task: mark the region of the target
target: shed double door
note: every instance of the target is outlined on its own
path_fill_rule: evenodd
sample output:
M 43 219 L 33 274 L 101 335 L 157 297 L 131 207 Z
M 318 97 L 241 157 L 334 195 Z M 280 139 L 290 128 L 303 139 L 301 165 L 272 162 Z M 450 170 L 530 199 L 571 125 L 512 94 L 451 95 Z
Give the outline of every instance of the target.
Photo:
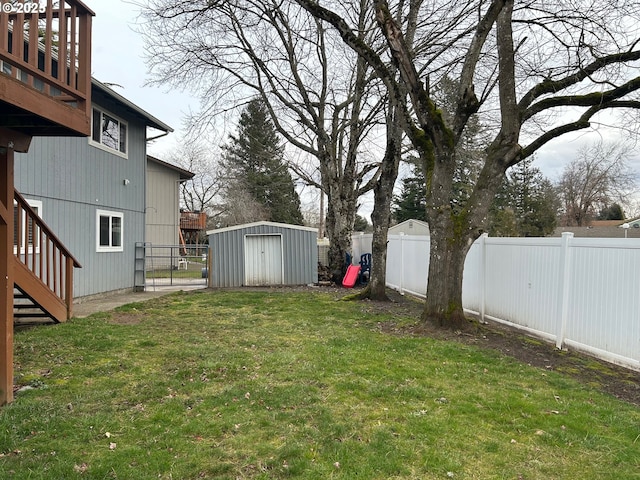
M 282 235 L 247 235 L 245 238 L 245 285 L 250 286 L 283 285 L 283 268 Z

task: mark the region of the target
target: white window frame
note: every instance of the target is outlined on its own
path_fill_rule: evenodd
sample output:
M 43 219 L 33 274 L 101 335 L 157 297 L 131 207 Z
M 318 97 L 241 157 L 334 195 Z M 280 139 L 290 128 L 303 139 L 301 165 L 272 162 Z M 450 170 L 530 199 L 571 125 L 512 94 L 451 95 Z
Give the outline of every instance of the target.
M 128 158 L 129 146 L 129 128 L 128 123 L 110 112 L 99 107 L 92 106 L 91 113 L 91 134 L 89 137 L 89 144 L 95 147 L 106 151 L 124 158 Z M 100 141 L 94 140 L 94 118 L 95 112 L 99 112 L 100 116 L 100 123 L 101 129 L 103 124 L 103 115 L 107 115 L 118 122 L 118 134 L 120 134 L 121 125 L 124 125 L 126 129 L 125 140 L 125 152 L 123 152 L 110 146 L 104 144 L 102 137 L 102 129 L 100 132 Z M 120 143 L 120 137 L 118 137 L 118 143 Z
M 14 219 L 14 222 L 20 221 L 22 237 L 22 245 L 20 254 L 23 255 L 27 252 L 25 248 L 27 242 L 28 234 L 26 220 L 26 212 L 22 212 L 21 219 Z M 32 233 L 35 247 L 35 252 L 33 251 L 33 247 L 30 245 L 28 250 L 28 254 L 40 254 L 40 236 L 34 225 L 34 229 Z M 42 218 L 42 201 L 29 199 L 25 199 L 29 206 L 36 210 L 39 218 Z M 14 250 L 14 255 L 17 255 L 17 245 L 14 245 L 13 252 Z M 13 201 L 14 207 L 17 207 L 17 202 Z
M 1 61 L 0 62 L 0 72 L 1 72 L 6 75 L 11 75 L 12 71 L 11 65 L 5 62 Z
M 123 252 L 124 236 L 124 214 L 121 212 L 102 210 L 96 210 L 96 252 Z M 101 217 L 109 217 L 109 246 L 101 245 L 100 240 L 100 226 Z M 113 225 L 112 218 L 120 218 L 120 245 L 112 246 L 113 233 Z

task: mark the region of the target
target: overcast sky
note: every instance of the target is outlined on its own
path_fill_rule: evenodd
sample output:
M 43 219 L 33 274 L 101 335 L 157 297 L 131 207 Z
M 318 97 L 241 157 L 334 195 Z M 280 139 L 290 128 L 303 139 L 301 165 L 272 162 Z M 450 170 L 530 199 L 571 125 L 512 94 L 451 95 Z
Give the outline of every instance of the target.
M 139 9 L 129 1 L 117 0 L 85 0 L 85 4 L 97 14 L 93 19 L 92 56 L 92 75 L 102 83 L 113 84 L 112 88 L 138 106 L 173 128 L 175 132 L 160 140 L 152 142 L 149 148 L 149 153 L 160 157 L 174 146 L 179 139 L 182 128 L 182 121 L 185 114 L 198 108 L 198 101 L 187 94 L 179 91 L 169 91 L 165 88 L 145 86 L 149 78 L 144 60 L 144 47 L 142 39 L 135 29 Z
M 130 0 L 85 0 L 86 5 L 96 13 L 93 22 L 93 43 L 92 72 L 94 77 L 104 83 L 120 85 L 111 87 L 125 97 L 160 120 L 174 128 L 175 132 L 160 140 L 152 142 L 148 149 L 150 154 L 166 159 L 168 153 L 177 143 L 183 130 L 182 125 L 185 114 L 198 109 L 199 102 L 186 92 L 169 91 L 165 88 L 145 86 L 149 78 L 144 60 L 144 45 L 141 37 L 135 30 L 139 8 Z M 551 142 L 538 152 L 535 164 L 550 180 L 556 180 L 564 167 L 575 156 L 575 152 L 586 142 L 598 140 L 599 136 L 593 133 L 587 136 L 583 132 L 570 137 L 566 136 Z M 637 154 L 633 165 L 640 164 Z

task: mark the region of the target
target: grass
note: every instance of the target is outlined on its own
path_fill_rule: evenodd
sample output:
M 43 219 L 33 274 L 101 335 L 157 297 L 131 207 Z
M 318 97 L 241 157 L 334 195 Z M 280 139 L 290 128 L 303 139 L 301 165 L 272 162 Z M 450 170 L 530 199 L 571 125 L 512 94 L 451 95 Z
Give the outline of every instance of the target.
M 196 279 L 202 278 L 202 269 L 206 267 L 206 263 L 199 257 L 182 257 L 187 261 L 186 268 L 168 268 L 165 266 L 157 265 L 153 268 L 146 271 L 146 279 L 149 280 L 162 278 L 189 279 L 198 278 Z
M 30 479 L 75 478 L 108 479 L 286 479 L 640 479 L 640 410 L 558 374 L 528 367 L 493 351 L 425 338 L 391 336 L 380 332 L 377 324 L 391 315 L 366 313 L 358 302 L 337 302 L 327 294 L 266 292 L 202 292 L 173 295 L 53 327 L 24 330 L 15 334 L 17 382 L 35 387 L 19 394 L 14 403 L 0 410 L 0 478 Z

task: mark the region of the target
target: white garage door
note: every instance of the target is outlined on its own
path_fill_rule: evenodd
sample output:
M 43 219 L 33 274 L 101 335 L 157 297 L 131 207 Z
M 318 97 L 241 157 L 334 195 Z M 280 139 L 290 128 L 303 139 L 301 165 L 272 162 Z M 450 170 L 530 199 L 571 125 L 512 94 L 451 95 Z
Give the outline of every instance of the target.
M 283 284 L 282 238 L 282 235 L 247 235 L 245 238 L 245 285 L 250 286 L 279 285 Z

